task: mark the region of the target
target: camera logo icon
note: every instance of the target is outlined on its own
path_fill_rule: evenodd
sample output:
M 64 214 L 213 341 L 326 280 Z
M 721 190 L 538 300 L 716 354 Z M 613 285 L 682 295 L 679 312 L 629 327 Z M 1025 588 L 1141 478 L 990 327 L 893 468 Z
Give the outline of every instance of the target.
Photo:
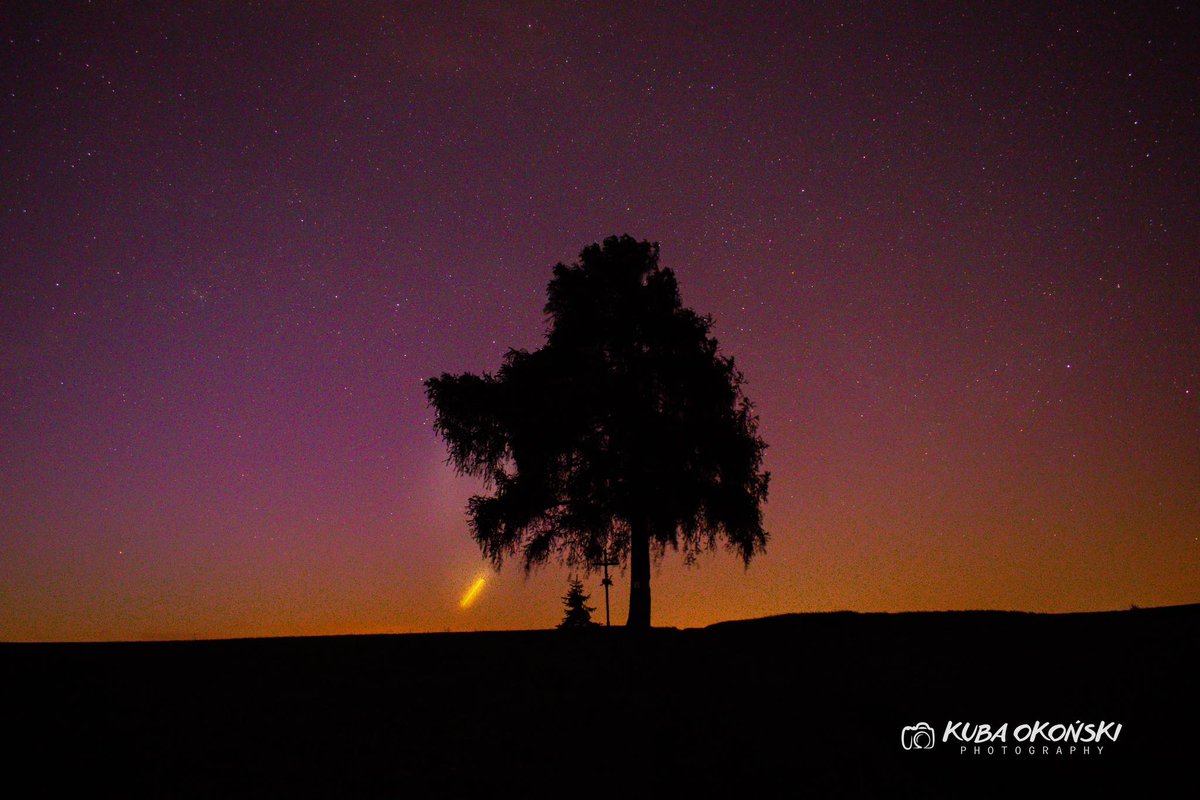
M 924 721 L 912 726 L 907 726 L 902 729 L 901 738 L 902 747 L 907 750 L 933 749 L 936 738 L 935 733 L 932 727 Z

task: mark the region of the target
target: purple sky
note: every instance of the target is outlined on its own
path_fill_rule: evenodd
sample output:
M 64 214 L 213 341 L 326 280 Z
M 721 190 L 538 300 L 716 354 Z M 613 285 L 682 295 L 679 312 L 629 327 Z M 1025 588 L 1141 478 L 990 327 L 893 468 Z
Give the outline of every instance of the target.
M 659 241 L 688 306 L 716 317 L 715 335 L 747 374 L 772 470 L 767 552 L 747 569 L 723 552 L 688 568 L 670 556 L 655 575 L 655 624 L 683 626 L 788 611 L 989 608 L 1065 611 L 1200 601 L 1200 122 L 1196 8 L 1095 3 L 1055 10 L 940 4 L 466 4 L 170 4 L 6 5 L 0 12 L 0 332 L 0 639 L 108 639 L 539 627 L 559 621 L 567 571 L 551 567 L 526 580 L 516 562 L 493 574 L 466 532 L 465 499 L 481 487 L 446 468 L 419 381 L 444 371 L 494 371 L 507 347 L 539 347 L 549 269 L 611 233 Z M 628 581 L 616 576 L 613 617 L 624 621 Z M 478 575 L 488 582 L 469 610 L 457 602 Z M 587 577 L 593 605 L 603 605 L 598 577 Z

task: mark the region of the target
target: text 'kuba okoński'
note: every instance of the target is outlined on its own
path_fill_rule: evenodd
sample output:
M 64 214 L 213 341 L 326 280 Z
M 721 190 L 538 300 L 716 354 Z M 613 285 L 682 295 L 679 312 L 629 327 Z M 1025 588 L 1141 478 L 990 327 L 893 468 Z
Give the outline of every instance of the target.
M 950 720 L 946 723 L 940 738 L 940 743 L 958 746 L 960 754 L 987 755 L 1102 755 L 1106 745 L 1117 741 L 1123 724 L 1109 721 L 1087 722 L 1079 720 L 1069 723 L 1049 721 L 1037 721 L 1012 725 L 1008 722 L 997 725 Z M 938 741 L 934 728 L 925 721 L 915 725 L 903 727 L 900 744 L 907 750 L 930 750 Z

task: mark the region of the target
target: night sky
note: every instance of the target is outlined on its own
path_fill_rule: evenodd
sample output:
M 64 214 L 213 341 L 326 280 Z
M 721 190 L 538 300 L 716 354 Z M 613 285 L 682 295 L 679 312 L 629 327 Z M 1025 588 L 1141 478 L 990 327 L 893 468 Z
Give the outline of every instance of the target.
M 688 306 L 715 317 L 713 333 L 746 374 L 769 446 L 768 551 L 748 566 L 723 551 L 688 567 L 670 553 L 653 578 L 655 624 L 683 626 L 791 611 L 956 609 L 1097 610 L 1200 601 L 1200 70 L 1196 5 L 1084 3 L 1051 11 L 1003 4 L 811 4 L 449 4 L 145 3 L 0 7 L 0 639 L 138 639 L 550 627 L 561 619 L 568 570 L 553 565 L 526 579 L 517 561 L 493 573 L 469 536 L 464 502 L 482 486 L 451 471 L 420 381 L 445 371 L 495 371 L 506 349 L 540 347 L 550 268 L 612 233 L 658 241 Z M 612 615 L 624 622 L 629 576 L 616 575 Z M 458 601 L 480 576 L 487 580 L 469 609 Z M 598 576 L 585 584 L 603 614 Z

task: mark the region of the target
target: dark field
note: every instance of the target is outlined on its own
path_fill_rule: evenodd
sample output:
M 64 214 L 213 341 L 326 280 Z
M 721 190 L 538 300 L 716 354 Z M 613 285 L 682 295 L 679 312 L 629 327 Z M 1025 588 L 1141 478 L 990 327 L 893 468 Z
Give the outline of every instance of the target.
M 799 615 L 637 635 L 618 629 L 573 633 L 549 631 L 122 644 L 0 645 L 6 727 L 18 740 L 3 755 L 9 782 L 33 779 L 34 793 L 52 796 L 113 789 L 126 796 L 462 796 L 476 791 L 519 796 L 625 795 L 647 787 L 669 798 L 693 792 L 775 797 L 828 796 L 1167 796 L 1173 778 L 1193 787 L 1198 742 L 1197 639 L 1200 605 L 1106 613 L 1046 615 L 994 612 Z M 1099 754 L 1015 755 L 1013 729 L 1021 723 L 1121 722 L 1120 736 Z M 959 754 L 959 744 L 940 741 L 947 720 L 1009 725 L 1008 738 L 992 755 Z M 931 751 L 903 751 L 900 730 L 923 720 L 934 726 L 939 740 Z

